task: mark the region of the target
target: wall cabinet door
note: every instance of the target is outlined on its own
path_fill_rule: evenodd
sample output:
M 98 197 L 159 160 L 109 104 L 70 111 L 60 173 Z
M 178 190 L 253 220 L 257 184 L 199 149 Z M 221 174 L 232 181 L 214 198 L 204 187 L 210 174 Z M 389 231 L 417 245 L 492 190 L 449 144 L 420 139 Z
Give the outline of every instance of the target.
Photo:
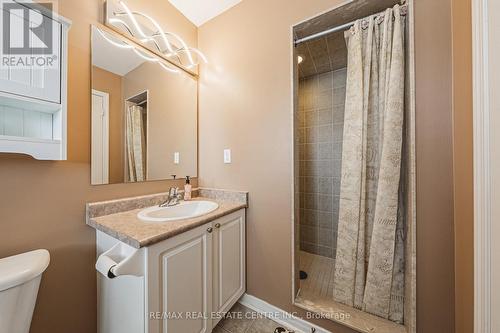
M 212 266 L 212 229 L 210 224 L 187 232 L 167 241 L 168 248 L 160 254 L 160 288 L 162 315 L 166 317 L 162 321 L 161 333 L 200 333 L 211 332 L 212 327 L 210 318 L 211 306 Z
M 29 45 L 31 48 L 52 47 L 52 54 L 55 56 L 50 58 L 52 66 L 40 59 L 36 60 L 37 66 L 33 66 L 29 64 L 25 66 L 19 66 L 5 67 L 0 68 L 0 91 L 11 94 L 61 104 L 61 55 L 62 25 L 58 22 L 49 18 L 52 26 L 52 31 L 43 30 L 39 33 L 45 38 L 44 34 L 51 33 L 52 35 L 47 41 L 41 41 L 34 33 L 23 31 L 24 21 L 29 19 L 16 13 L 20 11 L 9 11 L 11 23 L 11 45 L 19 46 L 24 44 L 24 34 L 29 33 Z M 29 26 L 37 26 L 41 23 L 30 20 Z M 40 56 L 35 53 L 27 56 Z M 52 44 L 45 46 L 45 42 Z M 38 16 L 36 19 L 41 20 Z
M 213 298 L 213 312 L 224 312 L 229 310 L 245 292 L 245 209 L 241 210 L 219 219 L 214 222 L 214 245 L 213 249 L 214 255 L 213 265 L 214 269 Z M 218 320 L 213 320 L 213 326 L 217 324 Z

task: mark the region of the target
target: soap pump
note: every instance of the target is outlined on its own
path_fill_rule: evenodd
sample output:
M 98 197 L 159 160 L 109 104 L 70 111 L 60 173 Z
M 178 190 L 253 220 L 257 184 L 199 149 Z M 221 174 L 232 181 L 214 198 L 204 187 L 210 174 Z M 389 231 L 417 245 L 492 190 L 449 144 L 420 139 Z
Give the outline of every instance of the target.
M 190 176 L 186 176 L 186 182 L 184 186 L 184 200 L 186 201 L 191 200 L 192 185 L 190 183 Z

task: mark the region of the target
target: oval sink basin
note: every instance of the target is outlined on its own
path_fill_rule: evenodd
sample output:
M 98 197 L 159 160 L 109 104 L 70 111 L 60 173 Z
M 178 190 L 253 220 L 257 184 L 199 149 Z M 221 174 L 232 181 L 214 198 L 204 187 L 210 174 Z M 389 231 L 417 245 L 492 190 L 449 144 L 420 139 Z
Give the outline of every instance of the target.
M 140 220 L 151 222 L 166 222 L 198 217 L 210 213 L 218 208 L 218 204 L 210 201 L 182 201 L 178 205 L 166 207 L 153 206 L 140 211 L 137 216 Z

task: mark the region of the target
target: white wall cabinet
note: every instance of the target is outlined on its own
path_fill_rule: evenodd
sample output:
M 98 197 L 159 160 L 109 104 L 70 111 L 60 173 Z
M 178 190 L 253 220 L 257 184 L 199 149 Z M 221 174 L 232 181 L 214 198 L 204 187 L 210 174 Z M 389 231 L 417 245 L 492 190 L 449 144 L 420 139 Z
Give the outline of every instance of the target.
M 111 279 L 98 274 L 99 333 L 114 333 L 118 327 L 121 333 L 210 333 L 220 319 L 216 313 L 228 311 L 245 292 L 245 208 L 233 213 L 164 241 L 139 250 L 144 258 L 144 276 L 138 277 L 121 276 Z M 97 233 L 98 255 L 112 247 L 119 241 L 99 231 Z M 132 314 L 130 303 L 137 304 L 140 298 L 145 307 L 135 306 Z M 138 326 L 145 327 L 138 332 Z M 126 326 L 119 323 L 129 322 Z
M 28 154 L 38 159 L 51 160 L 66 160 L 67 136 L 66 132 L 67 110 L 67 62 L 68 32 L 71 22 L 63 17 L 48 11 L 44 11 L 39 14 L 49 19 L 51 27 L 52 66 L 0 66 L 0 152 Z M 24 21 L 29 20 L 35 27 L 37 15 L 21 15 L 22 11 L 18 10 L 9 11 L 11 23 L 11 44 L 22 43 Z M 40 40 L 30 34 L 29 47 L 40 47 Z M 29 9 L 30 3 L 24 2 L 19 5 Z M 1 2 L 3 6 L 11 1 Z M 34 52 L 33 57 L 40 56 Z
M 59 104 L 61 97 L 61 82 L 60 78 L 61 74 L 61 43 L 64 24 L 55 19 L 51 19 L 52 36 L 51 43 L 52 53 L 57 57 L 54 62 L 58 64 L 54 66 L 34 66 L 21 68 L 17 66 L 7 67 L 3 65 L 0 69 L 0 91 L 11 94 L 25 96 Z M 10 38 L 14 40 L 14 44 L 22 44 L 24 32 L 23 27 L 24 21 L 29 20 L 30 25 L 37 26 L 36 17 L 31 15 L 27 17 L 19 15 L 19 10 L 10 11 L 11 27 L 11 34 Z M 39 47 L 40 41 L 37 42 L 36 37 L 30 36 L 29 43 L 30 47 Z

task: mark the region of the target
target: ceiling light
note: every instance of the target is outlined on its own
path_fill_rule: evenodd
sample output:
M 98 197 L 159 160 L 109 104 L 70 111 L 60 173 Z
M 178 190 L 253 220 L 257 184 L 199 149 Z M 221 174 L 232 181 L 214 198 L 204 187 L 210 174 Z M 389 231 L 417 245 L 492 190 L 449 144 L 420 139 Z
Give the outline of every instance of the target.
M 297 58 L 298 65 L 299 64 L 301 64 L 303 62 L 304 58 L 303 57 L 299 55 Z

